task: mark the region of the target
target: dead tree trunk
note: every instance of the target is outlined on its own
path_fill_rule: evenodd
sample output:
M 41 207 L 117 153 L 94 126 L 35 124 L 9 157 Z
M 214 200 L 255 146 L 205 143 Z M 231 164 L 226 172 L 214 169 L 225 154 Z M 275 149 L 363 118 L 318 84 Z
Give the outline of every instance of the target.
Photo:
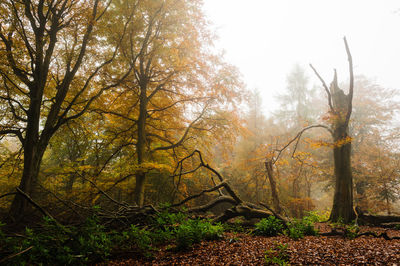
M 351 165 L 351 138 L 348 132 L 350 118 L 352 111 L 352 103 L 354 82 L 352 57 L 345 37 L 344 41 L 349 63 L 350 83 L 349 88 L 349 92 L 347 95 L 338 87 L 336 70 L 335 69 L 334 78 L 329 89 L 324 81 L 312 65 L 310 65 L 313 70 L 322 83 L 325 90 L 328 96 L 328 103 L 330 108 L 331 122 L 331 132 L 333 140 L 334 166 L 335 180 L 335 188 L 333 204 L 330 220 L 335 221 L 342 219 L 347 223 L 355 218 L 355 213 L 353 209 L 353 183 Z
M 333 201 L 333 205 L 330 218 L 332 221 L 336 221 L 341 218 L 346 222 L 352 221 L 355 217 L 353 206 L 353 182 L 351 166 L 351 142 L 346 143 L 341 145 L 337 143 L 347 139 L 348 136 L 346 131 L 340 132 L 344 129 L 334 130 L 334 140 L 335 146 L 333 150 L 334 158 L 335 187 L 334 197 Z

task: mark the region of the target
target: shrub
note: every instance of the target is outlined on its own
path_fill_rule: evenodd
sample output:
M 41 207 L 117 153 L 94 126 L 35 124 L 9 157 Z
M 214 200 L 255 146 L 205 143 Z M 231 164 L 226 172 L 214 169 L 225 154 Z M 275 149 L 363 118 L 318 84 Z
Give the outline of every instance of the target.
M 301 239 L 302 238 L 307 235 L 314 236 L 318 235 L 318 231 L 315 228 L 313 222 L 312 222 L 306 217 L 300 220 L 298 219 L 295 219 L 292 221 L 288 223 L 288 228 L 286 232 L 289 237 L 295 240 Z
M 51 264 L 82 264 L 90 259 L 81 253 L 75 252 L 76 250 L 80 250 L 81 243 L 79 243 L 74 234 L 77 230 L 75 227 L 66 227 L 58 224 L 49 218 L 45 217 L 41 228 L 37 230 L 26 228 L 25 233 L 26 238 L 18 246 L 17 242 L 14 247 L 20 247 L 20 251 L 22 251 L 32 247 L 32 249 L 18 257 L 14 258 L 18 263 L 25 264 L 24 262 L 28 262 L 28 264 L 39 264 L 43 262 Z
M 276 236 L 281 233 L 283 232 L 283 225 L 281 221 L 279 220 L 274 216 L 271 216 L 267 218 L 269 219 L 264 218 L 259 221 L 261 222 L 256 223 L 255 226 L 256 227 L 253 233 L 257 235 L 270 236 Z
M 183 213 L 171 213 L 167 211 L 163 211 L 155 218 L 153 240 L 157 242 L 164 242 L 168 240 L 175 239 L 176 241 L 176 247 L 178 250 L 182 249 L 186 249 L 199 242 L 202 240 L 208 240 L 217 239 L 221 237 L 224 231 L 224 227 L 220 224 L 213 225 L 209 220 L 193 219 L 188 219 L 187 215 Z
M 204 239 L 205 240 L 212 240 L 217 239 L 221 237 L 224 230 L 222 225 L 218 223 L 219 224 L 213 225 L 209 220 L 190 219 L 179 225 L 175 230 L 175 234 L 177 246 L 178 250 L 182 249 L 186 249 L 190 247 L 195 243 L 197 243 Z
M 139 252 L 141 254 L 148 258 L 153 256 L 152 252 L 154 249 L 152 246 L 154 236 L 151 232 L 144 229 L 140 229 L 136 226 L 132 224 L 129 231 L 124 231 L 122 234 L 122 238 L 119 239 L 120 248 L 124 248 L 129 249 L 136 248 Z
M 71 226 L 63 226 L 50 219 L 45 217 L 41 228 L 34 230 L 26 228 L 24 237 L 20 238 L 8 239 L 8 243 L 6 252 L 10 254 L 14 254 L 22 251 L 21 255 L 14 257 L 9 263 L 15 265 L 40 265 L 44 262 L 49 265 L 66 265 L 73 264 L 84 265 L 90 262 L 103 261 L 109 256 L 113 245 L 109 234 L 105 232 L 104 227 L 98 224 L 97 218 L 90 218 L 79 228 Z
M 296 240 L 300 239 L 304 237 L 304 235 L 303 231 L 296 226 L 292 226 L 294 225 L 290 226 L 289 227 L 286 232 L 289 237 L 295 240 Z
M 187 220 L 187 215 L 183 213 L 171 213 L 167 211 L 162 211 L 164 212 L 159 213 L 155 219 L 153 223 L 153 234 L 152 238 L 155 243 L 162 243 L 166 241 L 169 241 L 174 238 L 175 232 L 175 228 L 176 228 Z
M 109 256 L 113 246 L 113 242 L 110 236 L 106 230 L 103 225 L 99 224 L 99 219 L 95 216 L 88 218 L 81 228 L 77 230 L 77 234 L 73 234 L 74 242 L 74 250 L 92 261 L 100 261 L 104 260 Z
M 13 254 L 22 253 L 5 262 L 14 265 L 40 265 L 44 263 L 50 265 L 68 265 L 72 264 L 85 265 L 107 260 L 113 251 L 137 250 L 142 256 L 153 257 L 154 245 L 159 242 L 165 243 L 166 241 L 175 240 L 177 249 L 185 249 L 202 240 L 219 239 L 224 231 L 222 224 L 212 224 L 209 220 L 187 219 L 187 215 L 180 213 L 169 213 L 165 212 L 160 214 L 150 228 L 146 230 L 133 225 L 125 232 L 110 232 L 101 224 L 96 216 L 90 217 L 79 227 L 61 225 L 46 217 L 41 226 L 34 230 L 26 228 L 25 235 L 20 237 L 7 237 L 1 230 L 2 224 L 0 224 L 0 257 L 6 257 Z
M 160 228 L 161 229 L 167 230 L 182 223 L 186 220 L 187 220 L 187 215 L 183 213 L 171 213 L 167 211 L 162 211 L 164 212 L 159 213 L 156 218 L 155 221 L 155 226 Z
M 349 238 L 350 239 L 355 239 L 357 236 L 360 230 L 358 224 L 354 223 L 351 224 L 346 226 L 344 231 L 345 233 L 345 237 Z
M 358 225 L 355 221 L 351 221 L 353 222 L 349 224 L 346 224 L 342 221 L 344 220 L 340 218 L 337 222 L 331 224 L 332 227 L 343 231 L 344 232 L 344 236 L 350 239 L 352 239 L 356 238 L 358 234 L 360 229 Z

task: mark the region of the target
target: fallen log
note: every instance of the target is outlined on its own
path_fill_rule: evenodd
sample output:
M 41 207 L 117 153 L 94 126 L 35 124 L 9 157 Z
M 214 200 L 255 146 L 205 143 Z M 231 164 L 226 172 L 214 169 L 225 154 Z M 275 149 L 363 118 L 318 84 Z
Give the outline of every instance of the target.
M 224 213 L 216 217 L 213 221 L 216 222 L 226 222 L 230 219 L 237 217 L 243 217 L 247 220 L 250 220 L 256 218 L 267 218 L 274 215 L 272 213 L 267 211 L 258 209 L 252 208 L 248 206 L 244 203 L 244 204 L 237 205 L 231 208 L 224 211 Z
M 353 236 L 352 238 L 358 238 L 364 236 L 371 236 L 375 238 L 383 238 L 386 240 L 399 240 L 400 238 L 400 237 L 394 236 L 396 237 L 392 237 L 388 236 L 387 232 L 383 232 L 379 234 L 375 233 L 377 232 L 368 231 L 368 232 L 359 233 Z M 333 229 L 332 231 L 324 233 L 321 233 L 320 236 L 338 236 L 347 237 L 347 232 L 344 230 L 340 230 Z
M 379 215 L 375 215 L 365 214 L 361 208 L 357 206 L 356 209 L 357 214 L 358 216 L 358 220 L 362 223 L 374 225 L 379 226 L 383 224 L 394 223 L 400 223 L 400 216 Z

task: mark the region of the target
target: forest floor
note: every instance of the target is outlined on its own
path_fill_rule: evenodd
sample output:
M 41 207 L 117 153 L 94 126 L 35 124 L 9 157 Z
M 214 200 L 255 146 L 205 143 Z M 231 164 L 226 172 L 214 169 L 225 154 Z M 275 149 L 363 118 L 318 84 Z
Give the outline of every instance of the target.
M 291 239 L 286 236 L 268 237 L 258 236 L 242 233 L 233 233 L 227 232 L 222 239 L 213 241 L 205 241 L 195 245 L 189 250 L 180 252 L 172 251 L 166 246 L 162 247 L 155 253 L 155 257 L 151 260 L 147 260 L 142 258 L 131 258 L 112 261 L 102 265 L 265 265 L 265 253 L 268 249 L 275 255 L 279 255 L 279 246 L 287 244 L 285 261 L 293 265 L 400 265 L 400 240 L 387 240 L 370 236 L 362 236 L 355 239 L 349 239 L 342 236 L 307 236 L 298 240 Z M 362 226 L 360 232 L 364 232 L 369 231 L 379 233 L 385 232 L 391 237 L 400 236 L 400 230 L 385 229 L 376 227 L 370 227 Z M 331 229 L 329 225 L 322 223 L 315 224 L 321 233 L 330 231 Z

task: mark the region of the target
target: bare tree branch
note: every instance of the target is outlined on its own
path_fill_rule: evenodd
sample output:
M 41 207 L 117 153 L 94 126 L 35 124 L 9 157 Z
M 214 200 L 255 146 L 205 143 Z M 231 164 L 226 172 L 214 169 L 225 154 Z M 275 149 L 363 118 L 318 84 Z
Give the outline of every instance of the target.
M 280 149 L 275 150 L 279 153 L 278 154 L 277 156 L 273 161 L 274 164 L 279 158 L 282 152 L 288 147 L 295 141 L 297 140 L 295 147 L 292 153 L 292 158 L 297 148 L 297 146 L 299 142 L 299 140 L 304 132 L 310 129 L 315 128 L 323 128 L 333 135 L 333 132 L 328 126 L 324 125 L 319 124 L 315 125 L 312 125 L 304 128 L 300 131 L 298 132 L 296 136 L 287 143 Z
M 24 139 L 20 130 L 14 129 L 3 129 L 5 130 L 0 130 L 0 135 L 9 135 L 9 134 L 17 136 L 20 141 L 23 147 L 24 143 Z
M 191 129 L 198 120 L 200 120 L 207 110 L 208 104 L 206 104 L 199 116 L 189 124 L 181 138 L 175 143 L 171 145 L 162 147 L 158 147 L 152 150 L 152 152 L 154 152 L 160 150 L 169 150 L 175 148 L 179 146 L 185 141 L 190 129 Z
M 353 97 L 354 81 L 353 65 L 352 58 L 349 47 L 345 36 L 344 39 L 344 40 L 346 51 L 348 58 L 349 66 L 350 82 L 349 86 L 348 103 L 348 108 L 347 110 L 345 124 L 348 125 L 352 111 L 352 101 Z
M 91 180 L 85 177 L 78 172 L 76 170 L 76 172 L 80 177 L 86 181 L 87 181 L 93 185 L 99 192 L 105 196 L 111 201 L 118 205 L 123 206 L 128 206 L 124 203 L 118 202 L 118 201 L 114 199 L 110 196 L 104 191 L 95 184 L 97 183 L 95 183 Z
M 180 164 L 182 164 L 184 160 L 186 160 L 193 157 L 196 153 L 198 155 L 200 162 L 200 166 L 205 168 L 207 169 L 216 175 L 221 183 L 226 183 L 218 171 L 217 171 L 206 163 L 204 161 L 201 153 L 199 150 L 195 150 L 195 151 L 180 161 Z M 224 187 L 230 196 L 239 204 L 243 202 L 233 189 L 227 184 L 223 186 Z M 197 169 L 201 168 L 199 167 L 195 168 Z M 178 165 L 177 168 L 179 165 L 178 163 Z
M 205 194 L 206 193 L 212 192 L 217 190 L 221 188 L 226 186 L 228 184 L 225 182 L 223 182 L 209 189 L 206 189 L 197 194 L 192 195 L 186 198 L 180 202 L 175 204 L 171 205 L 171 207 L 177 207 L 182 205 L 191 200 L 199 197 Z
M 330 92 L 328 88 L 328 87 L 323 79 L 317 71 L 312 65 L 313 64 L 309 64 L 309 65 L 312 69 L 321 82 L 327 94 L 328 98 L 328 102 L 330 109 L 334 114 L 335 112 L 335 111 L 332 104 L 332 97 Z
M 209 210 L 215 206 L 221 203 L 228 202 L 226 203 L 230 203 L 234 205 L 238 203 L 231 197 L 229 196 L 219 196 L 219 197 L 212 201 L 204 205 L 199 206 L 191 208 L 187 211 L 192 212 L 205 212 Z

